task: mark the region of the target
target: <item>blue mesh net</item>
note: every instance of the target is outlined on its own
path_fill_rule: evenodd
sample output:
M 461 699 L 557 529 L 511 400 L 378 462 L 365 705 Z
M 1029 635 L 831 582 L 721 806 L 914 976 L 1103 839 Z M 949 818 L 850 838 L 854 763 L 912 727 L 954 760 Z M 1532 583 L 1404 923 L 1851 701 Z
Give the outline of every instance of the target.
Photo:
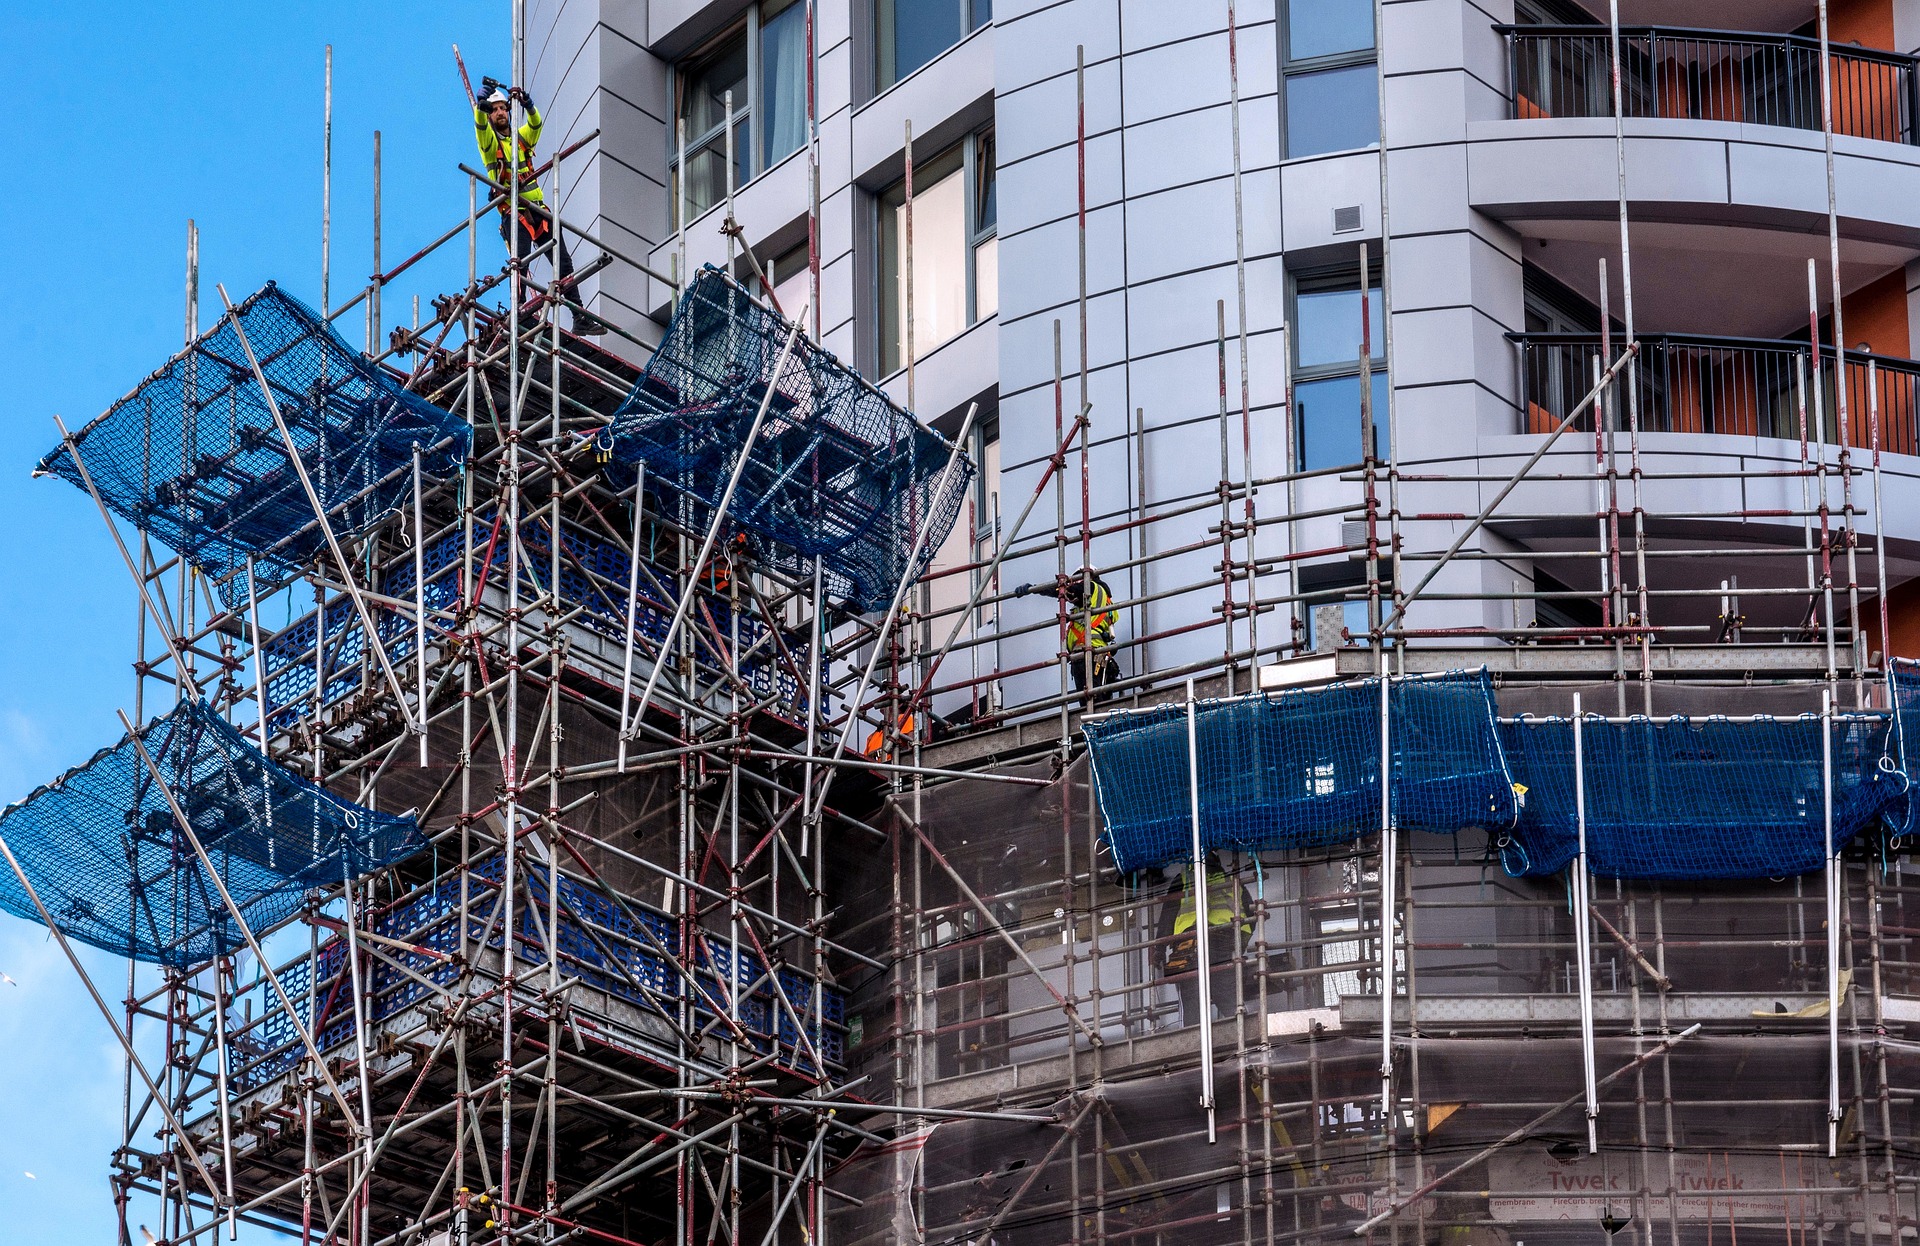
M 254 556 L 258 581 L 268 589 L 287 583 L 325 541 L 230 319 L 222 317 L 217 325 L 76 435 L 85 466 L 109 509 L 223 582 Z M 423 470 L 436 480 L 457 472 L 467 453 L 471 433 L 464 422 L 405 390 L 379 366 L 347 345 L 318 315 L 270 283 L 239 306 L 240 321 L 337 536 L 364 532 L 410 495 L 413 446 L 423 448 Z M 42 460 L 38 467 L 84 487 L 81 474 L 64 444 Z
M 350 601 L 340 597 L 284 627 L 263 645 L 267 707 L 275 730 L 286 729 L 314 709 L 313 688 L 319 673 L 314 641 L 324 615 L 326 688 L 318 701 L 323 707 L 360 692 L 379 673 L 366 662 L 364 631 Z M 782 713 L 804 715 L 812 640 L 805 629 L 782 629 L 773 637 L 762 613 L 744 602 L 736 621 L 727 598 L 703 592 L 690 621 L 697 663 L 715 676 L 725 673 L 737 623 L 740 678 L 758 697 L 776 703 Z M 559 597 L 578 611 L 578 624 L 623 643 L 631 559 L 622 547 L 590 530 L 562 521 Z M 429 544 L 422 555 L 427 609 L 448 610 L 458 607 L 465 534 L 456 530 Z M 634 613 L 636 634 L 658 645 L 664 638 L 678 595 L 677 582 L 643 558 Z M 551 569 L 550 522 L 542 518 L 525 522 L 522 533 L 522 599 L 545 593 Z M 496 516 L 484 510 L 476 515 L 475 575 L 485 559 L 489 585 L 504 585 L 509 560 L 506 539 L 492 527 Z M 375 604 L 369 610 L 391 661 L 400 663 L 412 656 L 416 633 L 412 615 Z M 391 597 L 411 603 L 415 595 L 414 565 L 410 556 L 395 563 L 370 586 Z M 438 635 L 442 625 L 430 621 L 429 635 Z
M 1195 729 L 1201 792 L 1202 847 L 1242 850 L 1302 849 L 1351 842 L 1380 828 L 1380 685 L 1372 680 L 1203 703 L 1196 710 Z M 1484 671 L 1396 681 L 1389 688 L 1393 818 L 1397 826 L 1450 834 L 1468 826 L 1507 827 L 1513 822 L 1516 804 L 1496 731 L 1491 685 Z M 1180 704 L 1112 716 L 1085 726 L 1107 839 L 1123 871 L 1192 857 L 1186 706 Z
M 905 572 L 918 530 L 931 529 L 912 571 L 917 578 L 956 521 L 974 469 L 963 455 L 943 491 L 934 493 L 951 446 L 828 353 L 800 337 L 779 376 L 773 376 L 790 324 L 754 301 L 739 285 L 711 266 L 703 269 L 681 300 L 665 338 L 603 436 L 614 457 L 628 465 L 645 461 L 648 481 L 687 499 L 690 525 L 705 528 L 718 504 L 769 385 L 776 391 L 728 512 L 729 522 L 771 542 L 773 560 L 799 573 L 820 557 L 830 593 L 864 610 L 884 608 Z
M 1903 773 L 1913 774 L 1907 762 L 1911 750 L 1920 748 L 1920 663 L 1910 659 L 1896 658 L 1890 661 L 1888 669 L 1888 698 L 1893 714 L 1892 720 L 1894 753 L 1900 760 Z M 1910 787 L 1904 797 L 1893 802 L 1884 816 L 1895 846 L 1910 839 L 1920 827 L 1920 794 Z
M 0 813 L 0 831 L 59 929 L 70 937 L 135 959 L 186 968 L 244 946 L 244 940 L 131 740 L 126 738 Z M 413 819 L 381 813 L 347 802 L 267 760 L 203 702 L 186 701 L 139 732 L 143 742 L 250 927 L 267 927 L 299 912 L 305 892 L 384 866 L 417 849 L 424 842 Z M 40 916 L 11 870 L 0 869 L 0 908 L 36 922 Z
M 1615 723 L 1593 715 L 1582 722 L 1589 868 L 1597 876 L 1652 880 L 1753 879 L 1797 875 L 1822 868 L 1830 847 L 1825 841 L 1820 718 L 1810 714 L 1793 719 L 1637 718 Z M 1574 860 L 1578 849 L 1571 720 L 1523 718 L 1501 724 L 1501 733 L 1516 781 L 1527 788 L 1523 810 L 1511 836 L 1499 845 L 1504 866 L 1514 876 L 1553 874 Z M 1903 807 L 1907 785 L 1886 715 L 1839 715 L 1832 724 L 1833 850 L 1839 850 L 1889 809 Z

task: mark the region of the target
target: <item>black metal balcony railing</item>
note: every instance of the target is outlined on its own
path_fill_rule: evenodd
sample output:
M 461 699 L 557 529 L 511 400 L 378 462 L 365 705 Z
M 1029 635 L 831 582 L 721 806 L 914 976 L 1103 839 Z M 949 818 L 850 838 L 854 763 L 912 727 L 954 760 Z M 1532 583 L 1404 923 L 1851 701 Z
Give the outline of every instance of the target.
M 1732 121 L 1818 131 L 1822 129 L 1819 41 L 1802 36 L 1648 27 L 1621 30 L 1622 107 L 1628 117 Z M 1508 43 L 1509 101 L 1513 118 L 1612 116 L 1610 36 L 1603 26 L 1498 26 Z M 1831 45 L 1832 123 L 1837 134 L 1910 144 L 1916 142 L 1915 60 L 1912 56 L 1852 46 Z
M 1635 372 L 1641 430 L 1651 432 L 1693 432 L 1800 439 L 1803 394 L 1807 438 L 1839 442 L 1833 348 L 1824 347 L 1817 407 L 1811 380 L 1811 351 L 1803 344 L 1775 340 L 1682 335 L 1642 336 Z M 1519 346 L 1523 397 L 1522 432 L 1550 433 L 1593 385 L 1601 347 L 1598 334 L 1514 334 L 1509 337 Z M 1915 412 L 1920 402 L 1920 362 L 1848 350 L 1846 354 L 1847 439 L 1853 447 L 1871 448 L 1873 429 L 1868 363 L 1873 365 L 1881 449 L 1906 454 L 1920 453 Z M 1625 408 L 1608 413 L 1609 427 L 1626 428 Z M 1589 408 L 1575 426 L 1591 432 L 1594 422 Z

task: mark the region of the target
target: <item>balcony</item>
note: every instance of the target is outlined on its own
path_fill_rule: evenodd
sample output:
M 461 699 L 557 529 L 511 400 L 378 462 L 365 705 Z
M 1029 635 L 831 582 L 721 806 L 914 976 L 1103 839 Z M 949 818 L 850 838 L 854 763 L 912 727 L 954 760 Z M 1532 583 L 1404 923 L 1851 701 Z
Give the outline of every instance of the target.
M 1642 336 L 1636 376 L 1641 431 L 1714 434 L 1839 442 L 1832 347 L 1823 348 L 1819 400 L 1809 387 L 1810 349 L 1802 344 L 1778 340 L 1687 335 Z M 1920 363 L 1853 350 L 1845 353 L 1848 402 L 1847 442 L 1856 447 L 1873 447 L 1876 406 L 1880 448 L 1910 456 L 1920 452 L 1915 408 L 1920 404 Z M 1600 337 L 1586 334 L 1509 334 L 1519 348 L 1524 411 L 1522 432 L 1550 433 L 1591 387 L 1600 355 Z M 1575 426 L 1589 432 L 1593 427 L 1590 409 Z M 1624 429 L 1627 417 L 1621 412 L 1609 423 Z M 1877 390 L 1877 404 L 1870 402 L 1869 373 Z M 1802 396 L 1806 427 L 1802 433 Z
M 1820 50 L 1818 40 L 1800 36 L 1655 27 L 1621 29 L 1622 101 L 1625 117 L 1720 121 L 1818 131 L 1822 129 Z M 1515 119 L 1612 117 L 1610 35 L 1604 26 L 1496 26 L 1508 47 L 1510 116 Z M 1830 46 L 1832 118 L 1836 134 L 1910 145 L 1916 144 L 1915 57 L 1856 46 Z

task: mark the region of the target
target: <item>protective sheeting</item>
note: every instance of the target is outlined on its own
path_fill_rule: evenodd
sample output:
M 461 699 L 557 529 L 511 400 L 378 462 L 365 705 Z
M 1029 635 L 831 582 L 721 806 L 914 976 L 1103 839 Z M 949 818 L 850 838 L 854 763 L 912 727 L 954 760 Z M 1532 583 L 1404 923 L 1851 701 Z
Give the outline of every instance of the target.
M 1587 1154 L 1579 1042 L 1568 1038 L 1426 1037 L 1399 1042 L 1400 1088 L 1392 1117 L 1381 1116 L 1378 1036 L 1327 1034 L 1284 1041 L 1219 1064 L 1215 1140 L 1208 1142 L 1198 1067 L 1124 1071 L 1096 1088 L 1020 1109 L 1052 1113 L 1054 1123 L 941 1120 L 888 1147 L 864 1147 L 830 1175 L 828 1185 L 862 1202 L 859 1207 L 829 1197 L 830 1239 L 844 1246 L 902 1242 L 1044 1246 L 1075 1240 L 1185 1245 L 1350 1240 L 1365 1220 L 1386 1213 L 1373 1240 L 1480 1243 L 1607 1241 L 1607 1222 L 1634 1230 L 1628 1241 L 1706 1241 L 1708 1232 L 1759 1232 L 1768 1242 L 1868 1226 L 1885 1241 L 1891 1228 L 1887 1171 L 1906 1181 L 1916 1170 L 1908 1104 L 1919 1061 L 1909 1045 L 1849 1040 L 1843 1053 L 1842 1155 L 1826 1158 L 1825 1038 L 1810 1031 L 1775 1030 L 1764 1036 L 1694 1036 L 1661 1050 L 1655 1037 L 1602 1039 L 1595 1054 L 1601 1092 L 1599 1154 Z M 1874 1106 L 1884 1079 L 1896 1110 L 1886 1118 Z
M 1512 825 L 1516 810 L 1512 783 L 1496 730 L 1491 682 L 1484 671 L 1391 681 L 1386 698 L 1387 729 L 1383 739 L 1381 682 L 1369 680 L 1200 703 L 1192 715 L 1199 788 L 1199 838 L 1202 848 L 1253 851 L 1325 847 L 1354 841 L 1381 828 L 1381 772 L 1384 749 L 1390 766 L 1390 814 L 1398 827 L 1441 832 Z M 1180 704 L 1111 715 L 1085 725 L 1110 846 L 1121 868 L 1131 870 L 1192 858 L 1193 818 L 1187 706 Z
M 129 736 L 0 813 L 1 834 L 57 926 L 68 937 L 136 959 L 185 969 L 245 946 L 245 940 L 167 801 L 170 790 L 246 923 L 259 930 L 298 913 L 310 888 L 325 888 L 390 864 L 420 848 L 423 841 L 413 818 L 378 812 L 342 799 L 266 759 L 204 702 L 186 701 L 140 730 L 139 737 L 165 784 L 164 791 Z M 0 908 L 38 923 L 40 914 L 11 870 L 0 871 Z
M 37 466 L 84 488 L 87 475 L 110 510 L 222 582 L 242 571 L 251 556 L 260 588 L 280 587 L 325 545 L 325 537 L 231 318 L 222 316 L 216 325 L 74 437 L 85 471 L 65 444 L 48 455 Z M 270 283 L 236 308 L 241 327 L 336 537 L 363 533 L 411 495 L 413 454 L 419 448 L 427 477 L 441 480 L 459 472 L 470 443 L 470 428 L 461 420 L 406 390 L 377 364 L 346 344 L 318 314 Z
M 728 511 L 728 523 L 765 541 L 761 555 L 805 577 L 820 558 L 829 591 L 861 610 L 884 609 L 902 578 L 918 578 L 959 517 L 975 469 L 964 454 L 939 488 L 952 446 L 845 365 L 800 334 L 780 364 L 792 326 L 719 270 L 707 265 L 682 298 L 664 339 L 602 437 L 612 456 L 627 464 L 645 464 L 648 486 L 672 490 L 689 503 L 688 523 L 704 528 L 745 452 L 745 465 Z M 746 439 L 764 400 L 768 408 L 759 435 L 749 450 Z M 908 560 L 922 528 L 928 533 L 911 568 Z

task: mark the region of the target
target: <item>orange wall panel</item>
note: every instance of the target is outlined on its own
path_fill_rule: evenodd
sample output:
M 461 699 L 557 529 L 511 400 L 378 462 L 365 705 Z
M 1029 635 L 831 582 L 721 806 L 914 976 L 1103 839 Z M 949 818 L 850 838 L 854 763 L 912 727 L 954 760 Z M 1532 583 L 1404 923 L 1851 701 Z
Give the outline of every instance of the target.
M 1833 44 L 1853 43 L 1868 48 L 1888 51 L 1895 50 L 1895 32 L 1892 0 L 1831 0 L 1828 11 L 1829 37 Z

